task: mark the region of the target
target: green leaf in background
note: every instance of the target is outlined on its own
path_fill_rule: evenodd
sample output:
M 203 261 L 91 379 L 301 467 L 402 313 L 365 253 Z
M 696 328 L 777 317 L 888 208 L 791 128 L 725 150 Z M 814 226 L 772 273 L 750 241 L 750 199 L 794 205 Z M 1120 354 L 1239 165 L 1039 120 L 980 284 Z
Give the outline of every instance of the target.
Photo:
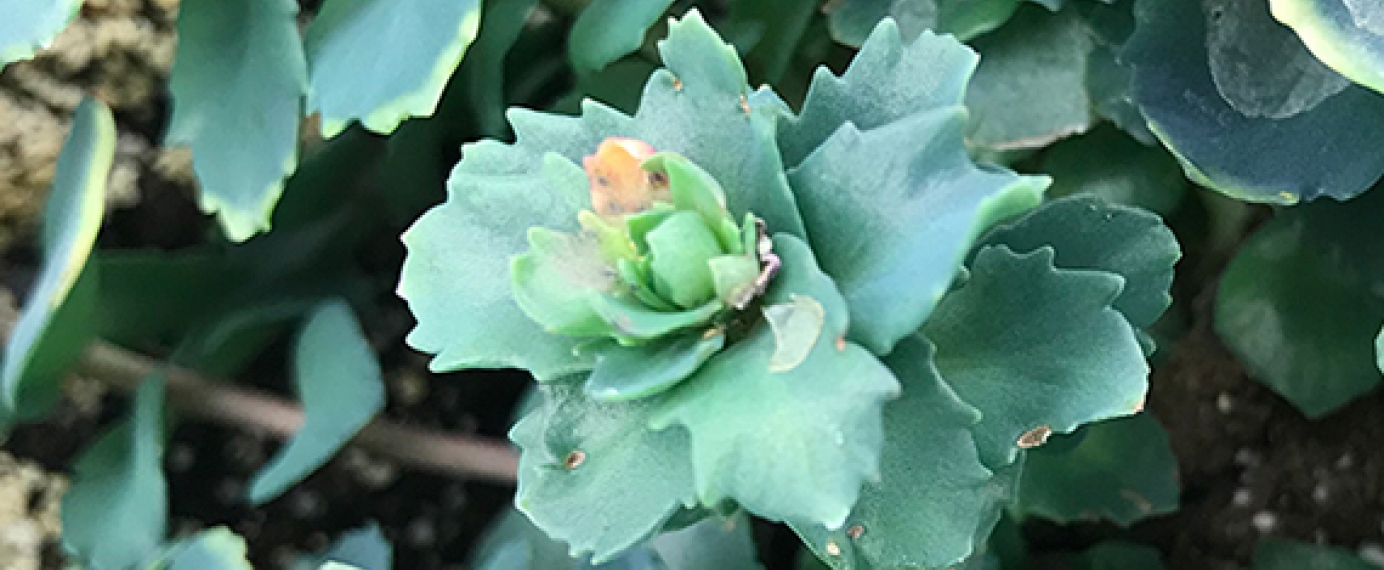
M 538 0 L 489 0 L 482 2 L 482 13 L 479 31 L 457 73 L 466 80 L 464 84 L 470 95 L 471 112 L 486 136 L 502 139 L 509 132 L 504 113 L 508 103 L 506 96 L 506 57 L 522 32 L 526 21 Z
M 1378 566 L 1369 563 L 1350 551 L 1340 548 L 1310 544 L 1273 537 L 1267 537 L 1260 540 L 1254 550 L 1252 570 L 1378 570 Z
M 1197 0 L 1140 0 L 1136 5 L 1137 27 L 1122 55 L 1133 67 L 1131 94 L 1157 136 L 1180 160 L 1190 179 L 1240 200 L 1288 205 L 1327 196 L 1343 200 L 1367 190 L 1384 172 L 1384 127 L 1384 96 L 1331 75 L 1330 70 L 1306 71 L 1313 65 L 1321 67 L 1290 30 L 1271 20 L 1266 1 L 1232 0 L 1206 12 Z
M 685 528 L 661 534 L 606 563 L 594 566 L 588 559 L 568 557 L 565 546 L 551 539 L 515 510 L 503 511 L 482 538 L 472 558 L 470 567 L 485 570 L 759 570 L 749 518 L 740 513 L 727 518 L 711 517 Z
M 1369 0 L 1270 0 L 1273 17 L 1293 29 L 1316 58 L 1356 83 L 1384 94 L 1384 15 L 1377 4 Z
M 947 291 L 974 237 L 993 221 L 1037 204 L 1047 179 L 978 168 L 965 152 L 962 131 L 966 122 L 960 91 L 975 56 L 953 40 L 925 34 L 906 47 L 900 44 L 897 30 L 887 21 L 877 30 L 841 78 L 819 69 L 801 116 L 790 120 L 780 141 L 787 155 L 808 152 L 789 173 L 814 250 L 826 271 L 837 281 L 850 306 L 851 338 L 878 354 L 887 354 L 896 340 L 917 330 L 940 297 Z M 903 85 L 891 85 L 916 72 L 931 75 Z M 802 145 L 822 134 L 815 148 Z M 914 68 L 920 61 L 932 64 L 926 68 Z
M 756 40 L 749 50 L 742 49 L 750 75 L 760 84 L 771 84 L 783 89 L 783 79 L 795 57 L 804 55 L 801 45 L 822 3 L 815 0 L 766 0 L 755 2 L 736 2 L 731 4 L 729 12 L 718 26 L 724 35 L 726 27 L 753 30 Z
M 99 298 L 94 311 L 95 326 L 101 339 L 134 349 L 151 348 L 176 342 L 201 321 L 226 297 L 242 284 L 248 267 L 231 262 L 223 255 L 209 252 L 189 253 L 170 253 L 144 250 L 138 251 L 96 251 L 93 261 L 101 276 Z
M 687 432 L 678 426 L 659 431 L 646 429 L 653 405 L 642 401 L 607 404 L 585 397 L 578 381 L 543 384 L 544 400 L 512 428 L 510 438 L 522 449 L 516 505 L 545 533 L 570 545 L 572 557 L 590 554 L 596 563 L 607 562 L 626 549 L 656 533 L 681 507 L 695 505 L 696 498 Z
M 827 15 L 828 29 L 833 39 L 841 43 L 855 47 L 861 46 L 878 23 L 887 17 L 895 21 L 905 38 L 911 40 L 927 29 L 942 34 L 952 34 L 964 41 L 997 28 L 1008 20 L 1022 2 L 1018 0 L 835 0 L 826 4 L 823 8 Z
M 779 521 L 839 527 L 856 501 L 862 482 L 878 478 L 880 446 L 884 437 L 880 420 L 881 407 L 899 394 L 898 381 L 871 353 L 843 339 L 847 324 L 844 302 L 829 278 L 818 269 L 807 244 L 783 233 L 774 237 L 774 248 L 784 263 L 764 301 L 770 307 L 809 298 L 822 310 L 823 318 L 809 324 L 813 331 L 794 330 L 792 338 L 811 347 L 785 368 L 774 367 L 786 337 L 763 323 L 744 338 L 711 359 L 701 369 L 659 401 L 649 424 L 656 429 L 685 425 L 691 437 L 691 452 L 699 497 L 705 506 L 732 500 L 760 516 Z
M 384 407 L 384 387 L 381 370 L 374 353 L 349 307 L 342 301 L 332 301 L 323 304 L 310 316 L 300 332 L 294 355 L 294 383 L 305 412 L 305 422 L 288 443 L 249 483 L 248 494 L 252 503 L 261 504 L 276 497 L 286 489 L 314 471 L 330 458 Z
M 42 232 L 43 264 L 36 282 L 6 343 L 0 375 L 0 385 L 3 389 L 3 412 L 0 416 L 0 429 L 15 421 L 36 418 L 44 414 L 60 398 L 61 376 L 79 357 L 92 333 L 91 314 L 95 300 L 96 272 L 85 269 L 103 218 L 107 177 L 110 172 L 115 150 L 115 126 L 110 111 L 96 100 L 86 100 L 77 108 L 72 128 L 58 160 L 54 181 L 45 207 Z
M 1156 549 L 1149 546 L 1117 540 L 1107 540 L 1094 545 L 1077 557 L 1073 566 L 1073 570 L 1164 570 L 1160 552 Z M 1314 566 L 1302 566 L 1296 570 L 1320 570 Z
M 1223 274 L 1215 305 L 1215 330 L 1246 367 L 1252 377 L 1276 391 L 1309 417 L 1323 416 L 1378 385 L 1381 379 L 1374 343 L 1384 319 L 1384 259 L 1376 254 L 1384 244 L 1378 221 L 1384 213 L 1384 192 L 1374 191 L 1345 203 L 1321 202 L 1285 210 L 1265 224 L 1246 241 Z
M 327 0 L 308 28 L 304 42 L 309 68 L 308 113 L 320 112 L 323 137 L 333 138 L 355 119 L 372 132 L 389 135 L 408 117 L 431 116 L 449 79 L 478 33 L 481 14 L 480 0 Z
M 254 570 L 247 558 L 247 548 L 244 539 L 225 527 L 217 527 L 201 532 L 185 541 L 169 561 L 166 570 Z
M 1112 126 L 1098 126 L 1089 133 L 1059 142 L 1044 152 L 1038 169 L 1054 179 L 1046 195 L 1056 198 L 1079 194 L 1095 195 L 1108 202 L 1147 209 L 1162 215 L 1168 215 L 1180 204 L 1188 184 L 1176 159 L 1161 148 L 1146 146 Z
M 569 38 L 569 50 L 572 63 L 579 74 L 593 73 L 601 70 L 611 63 L 639 49 L 649 28 L 655 24 L 671 4 L 673 0 L 594 0 L 584 8 L 572 27 Z
M 1093 270 L 1116 274 L 1124 277 L 1124 284 L 1113 305 L 1138 330 L 1153 324 L 1171 303 L 1170 289 L 1174 275 L 1174 265 L 1180 257 L 1180 249 L 1175 236 L 1157 216 L 1140 209 L 1106 203 L 1101 199 L 1089 196 L 1074 196 L 1049 202 L 1013 221 L 997 227 L 981 241 L 986 245 L 1002 244 L 1017 253 L 1028 253 L 1050 245 L 1056 252 L 1055 265 L 1062 269 Z
M 294 566 L 294 570 L 326 569 L 335 564 L 347 568 L 362 570 L 390 570 L 393 566 L 393 547 L 385 538 L 379 525 L 373 521 L 361 528 L 350 530 L 343 534 L 321 555 L 301 558 Z
M 1040 148 L 1062 138 L 1087 131 L 1096 121 L 1091 100 L 1086 90 L 1088 59 L 1095 46 L 1093 36 L 1073 5 L 1055 14 L 1037 5 L 1026 3 L 1004 27 L 971 42 L 980 55 L 980 63 L 967 89 L 965 102 L 973 117 L 966 139 L 973 146 L 996 151 Z
M 167 486 L 162 469 L 165 442 L 164 381 L 160 373 L 143 380 L 135 395 L 131 418 L 116 425 L 82 453 L 75 463 L 72 486 L 62 498 L 63 547 L 72 557 L 92 569 L 120 569 L 135 568 L 159 555 L 165 537 L 168 505 Z
M 296 23 L 297 3 L 290 0 L 249 0 L 234 2 L 215 0 L 188 0 L 180 6 L 177 29 L 180 38 L 170 79 L 173 107 L 166 143 L 190 146 L 200 187 L 199 204 L 204 212 L 216 214 L 226 235 L 235 242 L 244 241 L 270 227 L 271 214 L 282 193 L 285 178 L 296 169 L 299 124 L 306 85 L 306 65 Z
M 1101 519 L 1127 526 L 1151 516 L 1174 512 L 1178 506 L 1179 492 L 1177 460 L 1169 446 L 1168 437 L 1157 420 L 1147 413 L 1085 425 L 1072 435 L 1057 435 L 1044 446 L 1028 451 L 1014 510 L 1026 516 L 1039 516 L 1063 524 Z
M 973 429 L 983 462 L 993 469 L 1013 462 L 1021 447 L 1040 445 L 1050 433 L 1068 433 L 1085 423 L 1136 413 L 1142 409 L 1147 386 L 1148 367 L 1134 331 L 1121 313 L 1112 307 L 1126 281 L 1118 275 L 1102 271 L 1062 269 L 1054 266 L 1053 249 L 1048 245 L 1023 255 L 1001 245 L 982 247 L 970 266 L 971 276 L 962 287 L 945 296 L 923 328 L 923 334 L 937 345 L 936 368 L 963 400 L 980 410 L 984 417 Z
M 885 361 L 903 383 L 903 396 L 884 407 L 885 442 L 881 454 L 880 479 L 866 484 L 844 526 L 831 532 L 819 525 L 793 525 L 803 540 L 821 559 L 837 569 L 936 568 L 955 563 L 972 554 L 974 539 L 986 516 L 987 508 L 1000 497 L 990 489 L 991 472 L 982 465 L 970 429 L 980 418 L 979 411 L 965 403 L 942 381 L 933 363 L 934 348 L 925 339 L 915 335 L 903 339 Z
M 82 4 L 82 0 L 9 0 L 5 9 L 6 15 L 0 22 L 0 70 L 10 63 L 31 58 L 37 50 L 48 46 L 53 40 L 76 16 Z

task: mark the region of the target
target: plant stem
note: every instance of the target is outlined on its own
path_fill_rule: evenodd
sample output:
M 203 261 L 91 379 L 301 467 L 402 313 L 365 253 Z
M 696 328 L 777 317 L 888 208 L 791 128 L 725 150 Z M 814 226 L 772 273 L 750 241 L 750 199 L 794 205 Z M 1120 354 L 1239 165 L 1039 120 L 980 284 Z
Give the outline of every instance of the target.
M 86 376 L 127 392 L 133 392 L 148 375 L 160 370 L 164 370 L 168 401 L 172 406 L 192 416 L 230 426 L 256 428 L 283 438 L 291 437 L 304 423 L 304 414 L 300 407 L 264 392 L 208 380 L 187 369 L 167 364 L 102 341 L 96 341 L 87 349 L 78 370 Z M 366 450 L 408 466 L 470 479 L 513 486 L 516 480 L 517 457 L 507 443 L 490 439 L 451 434 L 405 426 L 377 417 L 361 430 L 351 442 Z

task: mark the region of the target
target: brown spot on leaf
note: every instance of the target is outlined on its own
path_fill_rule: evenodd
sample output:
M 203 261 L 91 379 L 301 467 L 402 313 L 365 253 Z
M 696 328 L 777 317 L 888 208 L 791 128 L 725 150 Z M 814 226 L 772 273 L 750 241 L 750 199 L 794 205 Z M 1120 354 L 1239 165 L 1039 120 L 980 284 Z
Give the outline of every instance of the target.
M 681 91 L 683 89 L 684 85 L 681 79 L 674 77 L 672 84 L 673 88 L 677 91 Z
M 835 342 L 835 348 L 839 351 L 845 351 L 847 344 L 846 339 L 842 336 L 838 336 Z
M 863 535 L 865 528 L 861 525 L 853 525 L 847 529 L 846 534 L 852 539 L 859 539 Z
M 739 99 L 739 105 L 741 110 L 747 115 L 752 114 L 752 110 L 748 102 L 747 98 L 742 94 Z
M 1037 447 L 1043 445 L 1053 433 L 1050 427 L 1044 425 L 1040 425 L 1022 434 L 1018 439 L 1016 443 L 1017 446 L 1025 449 Z
M 586 459 L 586 453 L 580 450 L 572 450 L 566 457 L 563 463 L 565 468 L 570 470 L 575 469 L 584 463 Z

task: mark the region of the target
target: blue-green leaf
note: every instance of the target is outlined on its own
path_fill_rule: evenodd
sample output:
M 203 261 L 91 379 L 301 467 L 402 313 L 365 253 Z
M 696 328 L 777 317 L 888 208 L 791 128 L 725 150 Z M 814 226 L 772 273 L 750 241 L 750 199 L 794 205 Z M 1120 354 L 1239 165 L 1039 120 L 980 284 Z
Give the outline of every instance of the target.
M 0 424 L 42 416 L 60 397 L 61 373 L 77 360 L 90 338 L 96 273 L 85 269 L 103 218 L 106 182 L 115 152 L 115 127 L 109 109 L 95 100 L 86 100 L 78 107 L 71 132 L 58 159 L 56 174 L 44 213 L 42 240 L 44 261 L 36 283 L 6 343 L 0 375 L 0 384 L 3 388 L 3 412 Z
M 952 38 L 926 32 L 907 43 L 901 38 L 898 24 L 886 19 L 877 26 L 845 72 L 838 77 L 825 67 L 818 67 L 800 114 L 791 118 L 780 128 L 779 141 L 785 166 L 796 166 L 848 122 L 861 131 L 868 131 L 912 115 L 962 105 L 964 90 L 979 59 L 974 52 Z M 872 165 L 877 157 L 858 161 Z
M 325 553 L 299 562 L 298 566 L 326 570 L 330 564 L 338 564 L 358 570 L 390 570 L 393 566 L 393 547 L 385 538 L 379 525 L 372 521 L 363 527 L 346 532 L 331 545 Z
M 0 22 L 0 71 L 9 63 L 31 58 L 37 50 L 48 46 L 53 40 L 75 17 L 82 4 L 82 0 L 11 0 L 6 8 L 6 16 Z
M 294 383 L 305 412 L 305 422 L 288 443 L 250 482 L 248 492 L 251 502 L 259 504 L 272 499 L 319 467 L 332 456 L 383 408 L 385 396 L 381 370 L 373 351 L 348 306 L 342 301 L 330 301 L 317 308 L 304 324 L 295 347 L 294 362 Z
M 1325 196 L 1343 200 L 1365 191 L 1384 173 L 1384 155 L 1374 151 L 1384 145 L 1384 115 L 1384 96 L 1353 84 L 1330 96 L 1312 92 L 1322 86 L 1324 72 L 1305 72 L 1303 66 L 1318 65 L 1291 30 L 1272 21 L 1266 1 L 1236 0 L 1206 11 L 1197 0 L 1140 0 L 1136 5 L 1137 27 L 1122 55 L 1133 67 L 1131 93 L 1158 138 L 1179 158 L 1190 179 L 1240 200 L 1288 205 Z
M 199 533 L 184 543 L 168 562 L 167 570 L 254 570 L 247 558 L 247 549 L 244 539 L 225 527 L 216 527 Z
M 574 164 L 550 157 L 523 137 L 512 147 L 488 140 L 465 147 L 465 159 L 451 172 L 448 201 L 424 214 L 402 237 L 409 249 L 397 291 L 408 302 L 418 322 L 407 341 L 417 349 L 437 354 L 430 367 L 438 371 L 478 367 L 519 367 L 531 371 L 542 381 L 590 368 L 590 360 L 572 355 L 573 339 L 548 333 L 520 309 L 511 287 L 510 257 L 528 250 L 527 230 L 532 226 L 571 231 L 577 230 L 576 213 L 589 205 L 584 172 Z
M 310 72 L 307 111 L 321 113 L 322 134 L 331 139 L 355 120 L 374 133 L 392 133 L 407 117 L 431 116 L 449 79 L 477 34 L 481 17 L 480 0 L 327 0 L 306 32 L 305 46 Z
M 585 384 L 585 393 L 592 398 L 605 401 L 623 401 L 646 397 L 667 389 L 694 373 L 701 365 L 724 347 L 725 335 L 719 332 L 708 334 L 695 332 L 662 340 L 657 340 L 642 346 L 622 346 L 613 344 L 596 353 L 596 364 Z
M 980 53 L 980 63 L 966 90 L 965 103 L 972 116 L 966 139 L 972 146 L 998 151 L 1040 148 L 1062 138 L 1084 132 L 1094 124 L 1095 114 L 1086 88 L 1088 61 L 1095 47 L 1094 38 L 1074 6 L 1069 6 L 1055 14 L 1033 3 L 1021 6 L 1009 22 L 998 30 L 975 39 L 971 45 Z
M 1255 546 L 1251 570 L 1300 570 L 1309 568 L 1313 570 L 1377 570 L 1378 566 L 1369 563 L 1353 553 L 1341 548 L 1304 543 L 1273 537 L 1265 537 Z
M 1286 398 L 1309 417 L 1320 417 L 1380 384 L 1381 376 L 1373 343 L 1384 320 L 1384 259 L 1376 254 L 1384 244 L 1378 221 L 1384 213 L 1384 192 L 1373 191 L 1346 203 L 1322 202 L 1285 210 L 1257 230 L 1244 244 L 1224 272 L 1216 298 L 1215 327 L 1221 338 L 1245 365 L 1251 376 Z
M 1078 521 L 1102 519 L 1126 526 L 1151 516 L 1173 512 L 1178 508 L 1179 489 L 1177 461 L 1169 445 L 1168 437 L 1156 419 L 1146 413 L 1085 425 L 1072 435 L 1057 435 L 1045 445 L 1028 452 L 1014 509 L 1019 514 L 1042 517 L 1064 524 Z
M 1369 0 L 1270 0 L 1273 17 L 1293 29 L 1316 58 L 1354 82 L 1379 92 L 1384 92 L 1384 16 L 1378 4 Z
M 855 502 L 862 482 L 878 479 L 879 451 L 883 438 L 880 416 L 883 404 L 898 395 L 898 381 L 873 355 L 842 337 L 846 329 L 845 304 L 828 277 L 818 269 L 807 246 L 792 236 L 781 234 L 774 237 L 775 250 L 784 264 L 764 302 L 770 305 L 792 302 L 794 298 L 808 297 L 821 306 L 824 314 L 809 354 L 792 369 L 771 368 L 779 337 L 762 322 L 745 338 L 723 351 L 659 401 L 650 424 L 656 429 L 684 425 L 690 433 L 698 494 L 703 504 L 712 505 L 729 499 L 768 519 L 838 528 Z
M 1055 266 L 1066 269 L 1095 270 L 1117 274 L 1124 278 L 1124 284 L 1113 306 L 1123 314 L 1134 327 L 1142 329 L 1152 325 L 1171 303 L 1170 288 L 1173 280 L 1174 266 L 1180 257 L 1180 249 L 1175 237 L 1158 216 L 1136 208 L 1106 203 L 1097 197 L 1074 196 L 1048 202 L 1011 222 L 998 226 L 981 241 L 986 245 L 1003 244 L 1014 252 L 1027 253 L 1049 245 L 1055 250 Z
M 271 214 L 282 193 L 285 178 L 296 169 L 298 136 L 303 94 L 306 90 L 306 65 L 296 25 L 297 3 L 290 0 L 249 0 L 225 3 L 219 0 L 189 0 L 181 5 L 177 26 L 180 39 L 170 79 L 173 111 L 166 142 L 190 147 L 200 186 L 199 203 L 203 211 L 216 214 L 226 235 L 237 243 L 269 229 Z
M 164 379 L 159 373 L 143 380 L 135 395 L 132 416 L 114 427 L 83 452 L 74 465 L 73 484 L 62 499 L 63 544 L 66 550 L 90 569 L 119 569 L 134 568 L 158 555 L 165 537 L 167 512 L 167 487 L 162 469 L 165 442 Z
M 941 379 L 933 363 L 934 348 L 924 338 L 914 335 L 904 338 L 885 361 L 903 384 L 903 396 L 884 407 L 885 440 L 881 455 L 881 478 L 866 484 L 844 527 L 833 532 L 816 525 L 793 525 L 806 544 L 831 567 L 843 569 L 938 568 L 957 562 L 972 554 L 977 533 L 989 514 L 989 507 L 1000 497 L 991 486 L 991 472 L 981 464 L 970 429 L 980 418 L 980 412 L 959 399 Z
M 573 25 L 569 37 L 569 48 L 572 64 L 579 73 L 593 73 L 601 70 L 611 63 L 639 49 L 649 28 L 654 25 L 671 4 L 673 0 L 593 0 L 581 13 Z
M 974 239 L 994 220 L 1038 204 L 1047 179 L 977 168 L 967 155 L 961 140 L 966 114 L 959 106 L 915 114 L 863 133 L 847 122 L 788 175 L 798 195 L 813 247 L 827 273 L 837 281 L 850 308 L 851 338 L 878 354 L 887 354 L 897 340 L 917 330 L 949 287 Z
M 1046 195 L 1055 198 L 1078 194 L 1091 194 L 1111 203 L 1148 209 L 1161 215 L 1169 215 L 1180 204 L 1188 184 L 1176 159 L 1160 147 L 1150 147 L 1110 126 L 1099 126 L 1089 133 L 1059 142 L 1044 152 L 1039 170 L 1052 177 L 1053 183 Z
M 585 396 L 579 382 L 566 381 L 542 385 L 543 401 L 513 427 L 509 436 L 521 449 L 516 506 L 549 536 L 569 544 L 572 557 L 590 554 L 597 564 L 608 560 L 657 532 L 680 508 L 697 504 L 687 434 L 680 426 L 654 432 L 647 425 L 654 406 L 646 401 L 603 403 Z
M 1023 255 L 1002 245 L 982 247 L 970 267 L 970 277 L 963 286 L 945 297 L 922 330 L 937 346 L 936 368 L 963 400 L 979 409 L 985 417 L 973 428 L 983 462 L 993 469 L 1012 462 L 1021 448 L 1041 445 L 1051 433 L 1069 433 L 1082 424 L 1132 414 L 1143 408 L 1148 370 L 1138 338 L 1123 315 L 1112 307 L 1126 281 L 1118 275 L 1101 271 L 1059 269 L 1053 265 L 1054 251 L 1049 245 Z

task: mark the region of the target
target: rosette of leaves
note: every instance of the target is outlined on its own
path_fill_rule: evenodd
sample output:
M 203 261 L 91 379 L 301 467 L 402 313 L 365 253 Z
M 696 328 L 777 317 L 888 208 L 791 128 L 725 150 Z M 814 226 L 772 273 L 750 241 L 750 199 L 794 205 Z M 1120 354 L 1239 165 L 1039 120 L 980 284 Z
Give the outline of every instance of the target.
M 424 214 L 402 238 L 409 249 L 398 290 L 418 319 L 409 343 L 434 355 L 433 370 L 512 366 L 533 372 L 543 398 L 510 432 L 522 449 L 517 505 L 539 528 L 595 563 L 613 559 L 642 540 L 719 512 L 743 511 L 791 525 L 814 552 L 836 568 L 934 568 L 963 561 L 988 534 L 1021 471 L 1021 451 L 1091 421 L 1133 413 L 1142 406 L 1147 372 L 1139 331 L 1164 309 L 1177 245 L 1155 216 L 1081 197 L 1037 206 L 1048 180 L 975 165 L 965 153 L 965 87 L 978 58 L 952 38 L 925 33 L 906 43 L 890 19 L 878 25 L 843 76 L 819 69 L 801 111 L 794 112 L 770 89 L 750 90 L 739 56 L 692 11 L 658 45 L 666 68 L 652 74 L 633 117 L 588 101 L 577 118 L 512 109 L 513 145 L 487 140 L 468 145 L 450 177 L 448 201 Z

